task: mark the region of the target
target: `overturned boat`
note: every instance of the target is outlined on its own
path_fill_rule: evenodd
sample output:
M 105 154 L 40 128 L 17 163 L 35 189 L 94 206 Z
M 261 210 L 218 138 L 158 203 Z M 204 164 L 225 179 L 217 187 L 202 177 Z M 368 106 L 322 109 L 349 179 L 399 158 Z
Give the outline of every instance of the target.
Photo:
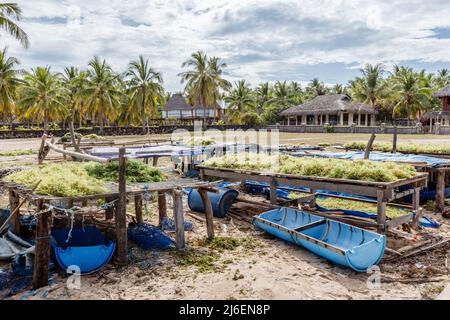
M 370 267 L 378 264 L 383 257 L 386 244 L 386 237 L 376 233 L 333 220 L 324 218 L 310 213 L 290 208 L 279 208 L 261 214 L 255 217 L 253 221 L 254 225 L 267 232 L 286 241 L 302 246 L 316 254 L 337 264 L 349 267 L 358 272 L 366 272 Z

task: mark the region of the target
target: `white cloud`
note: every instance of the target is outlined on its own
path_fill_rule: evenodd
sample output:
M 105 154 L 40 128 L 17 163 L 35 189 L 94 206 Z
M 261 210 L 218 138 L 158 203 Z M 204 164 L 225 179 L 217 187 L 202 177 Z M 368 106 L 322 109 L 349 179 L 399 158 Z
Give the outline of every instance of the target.
M 24 19 L 20 25 L 30 34 L 31 48 L 25 51 L 14 41 L 2 33 L 1 41 L 10 47 L 10 53 L 20 58 L 25 68 L 41 65 L 51 65 L 58 71 L 68 64 L 83 68 L 94 54 L 108 60 L 117 70 L 123 71 L 131 60 L 142 54 L 150 59 L 152 66 L 163 73 L 166 87 L 173 91 L 182 89 L 177 75 L 181 70 L 181 64 L 193 52 L 200 49 L 211 55 L 221 56 L 229 65 L 227 72 L 231 80 L 246 78 L 253 84 L 266 80 L 282 79 L 303 81 L 311 78 L 311 68 L 306 74 L 304 66 L 341 63 L 344 69 L 371 62 L 397 63 L 403 61 L 417 60 L 431 63 L 450 63 L 450 40 L 433 38 L 433 28 L 450 28 L 448 17 L 450 3 L 444 0 L 418 1 L 403 0 L 381 1 L 357 0 L 247 1 L 237 0 L 208 2 L 199 0 L 154 0 L 150 1 L 134 0 L 17 0 L 24 12 Z M 339 74 L 330 74 L 330 79 L 344 80 Z

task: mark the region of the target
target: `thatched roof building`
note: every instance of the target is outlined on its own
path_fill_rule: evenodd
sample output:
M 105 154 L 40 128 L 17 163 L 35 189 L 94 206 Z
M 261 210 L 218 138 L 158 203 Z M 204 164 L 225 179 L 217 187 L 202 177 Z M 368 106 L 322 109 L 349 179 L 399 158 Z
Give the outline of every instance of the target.
M 319 96 L 312 100 L 301 105 L 290 108 L 280 113 L 280 116 L 285 117 L 289 125 L 293 123 L 307 125 L 323 125 L 327 123 L 331 125 L 352 125 L 353 123 L 366 126 L 375 125 L 375 116 L 379 113 L 369 105 L 360 103 L 353 102 L 350 96 L 343 94 L 335 94 L 333 95 L 329 95 Z
M 183 119 L 206 118 L 216 120 L 220 118 L 221 114 L 221 107 L 217 104 L 213 107 L 204 107 L 198 104 L 194 105 L 195 106 L 190 105 L 181 93 L 177 93 L 172 95 L 172 96 L 166 104 L 162 109 L 163 118 L 166 119 L 172 118 L 177 119 Z

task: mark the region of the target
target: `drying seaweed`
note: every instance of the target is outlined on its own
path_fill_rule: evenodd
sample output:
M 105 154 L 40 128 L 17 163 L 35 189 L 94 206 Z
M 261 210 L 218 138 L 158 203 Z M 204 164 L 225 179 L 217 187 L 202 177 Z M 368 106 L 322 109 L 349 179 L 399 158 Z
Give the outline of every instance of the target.
M 304 176 L 312 176 L 328 178 L 344 179 L 377 182 L 390 182 L 412 178 L 417 174 L 413 166 L 405 164 L 400 164 L 384 162 L 378 162 L 366 160 L 353 160 L 353 161 L 337 159 L 321 159 L 304 157 L 300 158 L 284 155 L 272 155 L 249 153 L 242 153 L 212 158 L 206 161 L 203 165 L 211 167 L 258 171 L 262 172 L 266 171 L 271 172 Z
M 402 153 L 417 154 L 423 153 L 440 154 L 450 154 L 450 145 L 441 145 L 423 144 L 417 145 L 419 144 L 397 144 L 397 151 Z M 371 149 L 375 151 L 386 152 L 392 152 L 392 144 L 388 143 L 375 143 Z M 364 150 L 366 147 L 366 143 L 360 142 L 354 142 L 350 143 L 346 143 L 344 147 L 351 150 Z
M 126 170 L 127 182 L 134 183 L 154 182 L 158 182 L 165 181 L 166 177 L 159 168 L 151 167 L 139 161 L 135 160 L 128 160 L 126 166 Z M 112 162 L 107 164 L 90 163 L 85 165 L 85 169 L 89 175 L 98 179 L 109 181 L 118 181 L 119 164 L 116 160 Z
M 82 164 L 73 163 L 58 163 L 42 166 L 35 166 L 28 169 L 13 173 L 5 177 L 4 180 L 13 182 L 32 188 L 38 181 L 42 180 L 35 193 L 41 195 L 64 197 L 74 197 L 104 193 L 108 191 L 103 182 L 88 175 Z

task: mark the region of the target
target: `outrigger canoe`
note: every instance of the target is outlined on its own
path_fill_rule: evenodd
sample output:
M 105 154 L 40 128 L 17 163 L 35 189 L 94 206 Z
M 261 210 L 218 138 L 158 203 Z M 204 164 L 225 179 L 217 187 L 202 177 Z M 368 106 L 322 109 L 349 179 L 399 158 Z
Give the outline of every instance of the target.
M 324 218 L 307 212 L 290 208 L 280 208 L 266 212 L 254 217 L 253 223 L 259 228 L 277 237 L 289 242 L 302 246 L 316 254 L 337 264 L 349 267 L 358 272 L 366 272 L 370 267 L 378 264 L 382 258 L 384 254 L 386 243 L 386 237 L 383 235 L 333 220 Z

